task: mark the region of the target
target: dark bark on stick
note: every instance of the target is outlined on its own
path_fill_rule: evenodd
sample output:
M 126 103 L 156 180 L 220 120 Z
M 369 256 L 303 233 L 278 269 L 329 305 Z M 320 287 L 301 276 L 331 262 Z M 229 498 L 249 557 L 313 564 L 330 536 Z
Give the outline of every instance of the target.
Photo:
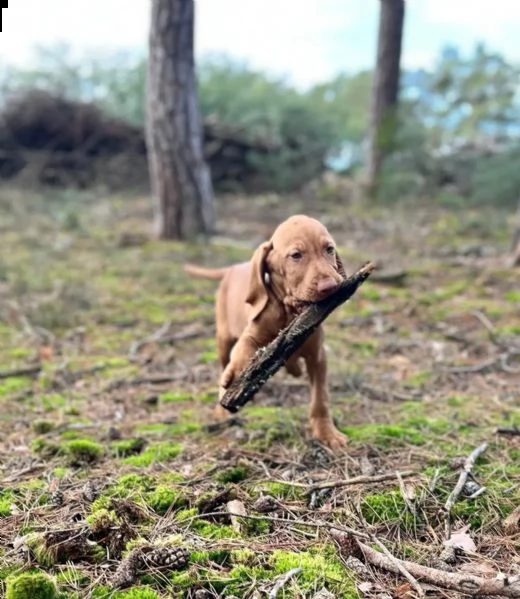
M 268 379 L 272 376 L 284 365 L 286 361 L 311 335 L 322 322 L 340 305 L 349 299 L 376 268 L 375 263 L 368 263 L 344 281 L 338 291 L 328 298 L 309 306 L 268 345 L 257 352 L 250 364 L 243 372 L 230 386 L 220 401 L 221 405 L 234 414 L 252 398 Z

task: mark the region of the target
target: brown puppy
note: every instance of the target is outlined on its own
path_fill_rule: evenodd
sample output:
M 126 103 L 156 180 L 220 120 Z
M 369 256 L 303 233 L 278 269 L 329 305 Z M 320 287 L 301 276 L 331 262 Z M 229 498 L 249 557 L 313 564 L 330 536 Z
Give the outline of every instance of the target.
M 216 329 L 219 358 L 223 369 L 220 381 L 219 398 L 247 365 L 257 350 L 271 342 L 284 327 L 288 325 L 306 305 L 323 299 L 335 291 L 345 276 L 343 265 L 336 251 L 335 243 L 328 231 L 318 220 L 302 215 L 291 217 L 279 225 L 268 242 L 261 244 L 253 254 L 251 261 L 220 269 L 207 269 L 189 265 L 185 266 L 185 271 L 199 277 L 221 280 L 216 300 Z M 295 377 L 301 376 L 300 357 L 304 360 L 309 378 L 311 398 L 309 409 L 309 422 L 312 435 L 333 450 L 340 450 L 346 443 L 346 437 L 335 427 L 330 413 L 327 383 L 327 364 L 324 345 L 324 334 L 321 325 L 296 353 L 286 363 L 285 369 Z M 217 418 L 229 418 L 229 412 L 219 404 L 214 411 Z

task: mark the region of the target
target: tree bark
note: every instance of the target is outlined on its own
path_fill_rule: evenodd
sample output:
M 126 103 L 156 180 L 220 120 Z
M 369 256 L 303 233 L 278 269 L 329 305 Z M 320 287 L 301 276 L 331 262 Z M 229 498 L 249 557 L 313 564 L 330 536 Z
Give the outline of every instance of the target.
M 213 189 L 209 170 L 204 160 L 202 127 L 199 109 L 194 56 L 194 0 L 152 0 L 152 9 L 149 45 L 147 93 L 147 142 L 151 183 L 154 202 L 156 235 L 164 239 L 184 239 L 210 233 L 214 230 L 215 220 Z
M 520 266 L 520 201 L 519 199 L 516 215 L 516 226 L 513 235 L 512 245 L 511 247 L 512 257 L 511 262 L 514 267 Z
M 385 156 L 391 151 L 394 141 L 397 123 L 397 110 L 399 97 L 400 69 L 402 43 L 405 9 L 405 0 L 380 0 L 381 5 L 380 10 L 377 56 L 372 94 L 372 98 L 367 168 L 367 177 L 369 186 L 373 189 L 377 185 Z

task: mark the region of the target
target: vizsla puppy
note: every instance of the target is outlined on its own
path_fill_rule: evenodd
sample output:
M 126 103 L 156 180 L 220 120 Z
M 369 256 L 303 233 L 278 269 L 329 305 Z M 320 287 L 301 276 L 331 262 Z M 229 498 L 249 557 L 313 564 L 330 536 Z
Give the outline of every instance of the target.
M 302 215 L 291 217 L 278 226 L 271 238 L 256 249 L 250 261 L 219 269 L 207 269 L 190 265 L 184 266 L 187 272 L 197 276 L 221 281 L 216 299 L 216 329 L 218 352 L 223 371 L 220 378 L 219 397 L 246 366 L 257 350 L 271 342 L 284 327 L 288 325 L 307 304 L 323 299 L 335 291 L 345 276 L 343 265 L 337 253 L 334 241 L 325 227 L 318 220 Z M 323 331 L 320 326 L 305 343 L 286 363 L 285 369 L 296 378 L 302 375 L 300 357 L 305 362 L 310 384 L 309 422 L 312 435 L 334 451 L 341 449 L 346 443 L 346 437 L 335 427 L 330 413 L 327 383 L 327 366 Z M 217 418 L 229 418 L 229 412 L 219 404 L 214 411 Z

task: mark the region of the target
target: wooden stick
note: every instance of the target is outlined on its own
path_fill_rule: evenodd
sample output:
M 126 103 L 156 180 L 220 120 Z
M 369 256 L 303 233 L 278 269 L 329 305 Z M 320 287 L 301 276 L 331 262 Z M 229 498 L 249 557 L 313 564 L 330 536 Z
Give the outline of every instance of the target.
M 357 543 L 363 554 L 366 561 L 379 568 L 398 574 L 402 573 L 400 566 L 404 568 L 409 574 L 419 581 L 437 585 L 443 588 L 471 595 L 486 596 L 500 596 L 514 598 L 520 598 L 520 579 L 516 576 L 508 577 L 499 575 L 495 578 L 483 578 L 464 573 L 456 573 L 440 570 L 397 558 L 390 559 L 383 553 L 372 548 L 358 540 Z
M 362 475 L 346 479 L 320 482 L 313 484 L 308 484 L 295 481 L 287 481 L 279 479 L 269 481 L 295 487 L 305 489 L 310 493 L 321 490 L 340 488 L 362 484 L 372 484 L 402 478 L 414 476 L 418 473 L 414 471 L 405 471 L 400 473 L 394 472 L 384 473 L 370 476 Z
M 269 599 L 277 599 L 279 593 L 283 588 L 290 580 L 292 578 L 298 575 L 302 572 L 301 566 L 296 568 L 292 569 L 280 577 L 269 594 Z
M 453 507 L 457 501 L 477 460 L 487 449 L 488 443 L 484 442 L 473 451 L 466 459 L 464 463 L 463 469 L 460 474 L 456 486 L 450 494 L 446 502 L 444 507 L 446 514 L 446 538 L 448 539 L 451 533 L 451 512 Z
M 257 352 L 247 367 L 241 374 L 230 386 L 220 401 L 221 405 L 234 414 L 252 398 L 268 379 L 272 376 L 284 365 L 286 361 L 311 335 L 322 322 L 329 316 L 331 312 L 354 295 L 358 288 L 370 275 L 376 268 L 375 263 L 369 262 L 345 280 L 337 291 L 332 295 L 324 300 L 310 305 L 299 315 L 268 345 Z

